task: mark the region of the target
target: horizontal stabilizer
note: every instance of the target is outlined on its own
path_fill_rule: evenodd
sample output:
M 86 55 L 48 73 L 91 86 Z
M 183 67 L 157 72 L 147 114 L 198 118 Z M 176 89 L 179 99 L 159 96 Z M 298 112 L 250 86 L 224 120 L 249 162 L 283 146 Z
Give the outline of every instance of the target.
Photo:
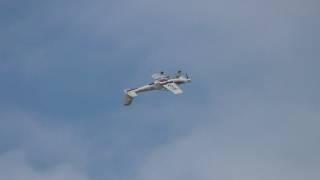
M 126 94 L 133 98 L 134 97 L 138 96 L 136 92 L 134 91 L 129 91 L 125 92 L 128 93 Z

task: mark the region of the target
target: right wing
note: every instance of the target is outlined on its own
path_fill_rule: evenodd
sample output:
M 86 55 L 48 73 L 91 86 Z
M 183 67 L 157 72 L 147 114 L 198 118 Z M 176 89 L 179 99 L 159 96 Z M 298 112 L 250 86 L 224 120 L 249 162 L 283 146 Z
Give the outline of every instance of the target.
M 182 94 L 183 92 L 180 88 L 176 83 L 169 83 L 162 86 L 164 87 L 170 91 L 177 95 L 178 94 Z

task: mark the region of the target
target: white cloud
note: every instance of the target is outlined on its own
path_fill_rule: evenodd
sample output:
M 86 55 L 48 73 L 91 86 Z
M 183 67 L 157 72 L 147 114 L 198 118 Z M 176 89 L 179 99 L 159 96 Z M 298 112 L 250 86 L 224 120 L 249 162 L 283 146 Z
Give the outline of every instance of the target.
M 85 146 L 83 141 L 80 141 L 81 136 L 75 134 L 71 129 L 55 125 L 47 119 L 33 113 L 22 113 L 17 111 L 5 112 L 0 112 L 0 136 L 1 141 L 0 146 L 0 177 L 9 180 L 18 180 L 22 179 L 31 180 L 45 179 L 52 180 L 80 179 L 83 180 L 87 179 L 86 174 L 87 172 L 84 168 L 85 164 L 87 147 Z
M 2 179 L 9 180 L 44 180 L 42 179 L 49 180 L 88 180 L 87 176 L 82 172 L 73 168 L 71 165 L 65 164 L 60 165 L 45 171 L 41 170 L 41 171 L 35 169 L 30 165 L 26 159 L 24 151 L 17 150 L 6 153 L 0 155 L 0 175 Z
M 295 104 L 286 104 L 279 101 L 267 99 L 247 94 L 238 94 L 222 98 L 219 102 L 217 109 L 213 109 L 211 113 L 207 112 L 207 125 L 201 127 L 194 130 L 187 136 L 176 139 L 170 143 L 156 149 L 149 156 L 141 168 L 136 179 L 144 180 L 151 179 L 157 180 L 164 179 L 170 180 L 173 179 L 218 179 L 225 180 L 229 179 L 244 180 L 252 180 L 256 179 L 267 180 L 271 179 L 292 180 L 300 180 L 305 179 L 316 180 L 320 178 L 320 161 L 319 157 L 320 147 L 318 141 L 320 134 L 318 131 L 320 114 L 310 110 L 306 107 Z

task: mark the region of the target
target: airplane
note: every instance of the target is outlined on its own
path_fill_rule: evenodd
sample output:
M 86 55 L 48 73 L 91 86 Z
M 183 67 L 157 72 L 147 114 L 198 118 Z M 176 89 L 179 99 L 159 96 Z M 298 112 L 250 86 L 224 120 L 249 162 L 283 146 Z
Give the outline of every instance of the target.
M 124 105 L 127 106 L 131 104 L 134 98 L 134 97 L 138 96 L 138 93 L 155 90 L 165 90 L 170 91 L 175 94 L 178 95 L 178 94 L 182 94 L 183 92 L 178 85 L 191 82 L 191 78 L 189 78 L 188 74 L 182 75 L 182 71 L 178 71 L 175 76 L 176 77 L 171 77 L 162 72 L 151 75 L 154 80 L 154 82 L 143 86 L 138 88 L 128 89 L 124 90 L 125 95 L 124 98 Z

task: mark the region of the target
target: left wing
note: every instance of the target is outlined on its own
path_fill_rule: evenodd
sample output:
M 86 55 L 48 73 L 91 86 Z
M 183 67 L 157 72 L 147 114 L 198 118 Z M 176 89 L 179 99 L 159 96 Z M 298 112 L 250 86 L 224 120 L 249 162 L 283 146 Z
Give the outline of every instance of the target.
M 183 92 L 180 88 L 176 83 L 167 83 L 169 84 L 165 84 L 162 86 L 169 90 L 175 94 L 182 94 Z
M 158 74 L 153 74 L 152 77 L 154 80 L 167 79 L 165 80 L 169 79 L 169 76 L 164 74 L 156 73 Z

